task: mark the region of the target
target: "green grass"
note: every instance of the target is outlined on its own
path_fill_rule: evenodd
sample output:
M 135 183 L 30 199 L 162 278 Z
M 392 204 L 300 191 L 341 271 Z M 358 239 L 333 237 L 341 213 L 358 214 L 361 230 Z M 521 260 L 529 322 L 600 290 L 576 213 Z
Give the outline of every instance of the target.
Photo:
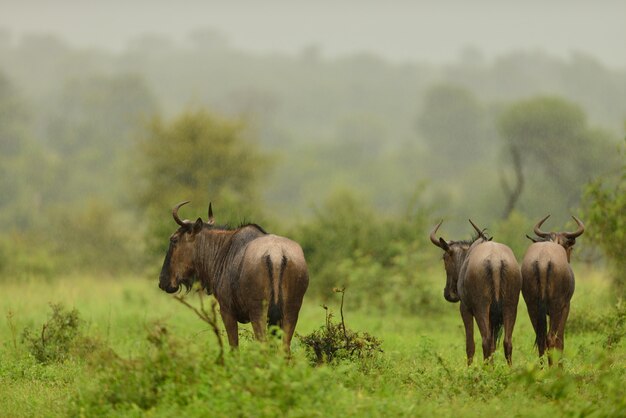
M 445 309 L 414 316 L 351 310 L 349 288 L 346 294 L 345 321 L 352 330 L 366 331 L 383 340 L 383 353 L 371 360 L 312 368 L 298 339 L 293 340 L 293 359 L 289 363 L 272 348 L 251 341 L 249 324 L 241 327 L 243 345 L 237 355 L 227 354 L 225 367 L 216 365 L 217 347 L 210 329 L 189 310 L 158 289 L 156 282 L 133 278 L 68 277 L 53 281 L 4 282 L 0 304 L 3 320 L 0 329 L 0 416 L 319 416 L 441 416 L 445 417 L 526 416 L 617 416 L 626 414 L 626 403 L 623 394 L 626 348 L 623 340 L 609 350 L 603 346 L 616 323 L 607 321 L 616 311 L 603 273 L 579 266 L 576 292 L 572 301 L 571 328 L 566 334 L 563 368 L 541 369 L 533 347 L 534 338 L 523 300 L 520 304 L 514 336 L 513 368 L 507 366 L 500 346 L 493 365 L 482 365 L 479 338 L 474 366 L 465 366 L 464 334 L 457 306 L 440 300 Z M 69 360 L 43 365 L 34 360 L 21 336 L 25 327 L 38 331 L 51 313 L 49 302 L 64 304 L 69 309 L 77 308 L 83 321 L 82 334 L 98 342 L 91 349 L 72 356 Z M 323 325 L 325 316 L 320 303 L 306 298 L 296 332 L 307 334 Z M 158 323 L 167 330 L 156 345 L 147 338 Z M 339 317 L 339 297 L 329 306 Z

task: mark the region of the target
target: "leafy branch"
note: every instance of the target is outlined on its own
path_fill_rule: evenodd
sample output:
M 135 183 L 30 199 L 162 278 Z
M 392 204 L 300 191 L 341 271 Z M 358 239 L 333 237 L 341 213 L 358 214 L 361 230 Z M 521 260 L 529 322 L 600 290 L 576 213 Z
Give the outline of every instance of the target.
M 202 293 L 198 292 L 200 304 L 200 310 L 185 300 L 184 296 L 174 296 L 175 299 L 196 313 L 195 314 L 210 326 L 217 340 L 219 348 L 219 354 L 216 363 L 224 366 L 224 346 L 221 333 L 218 325 L 217 314 L 217 302 L 214 298 L 211 302 L 211 308 L 210 312 L 205 309 Z

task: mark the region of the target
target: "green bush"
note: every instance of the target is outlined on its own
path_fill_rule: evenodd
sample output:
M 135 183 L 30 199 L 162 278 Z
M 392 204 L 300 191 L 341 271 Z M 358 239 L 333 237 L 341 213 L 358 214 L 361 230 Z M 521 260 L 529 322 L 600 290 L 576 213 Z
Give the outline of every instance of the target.
M 432 252 L 427 250 L 428 244 L 425 210 L 408 210 L 406 215 L 393 218 L 379 216 L 371 206 L 350 192 L 340 191 L 331 196 L 322 209 L 317 210 L 312 220 L 301 226 L 293 234 L 303 247 L 312 279 L 308 293 L 327 301 L 331 295 L 331 289 L 344 286 L 349 289 L 351 296 L 351 306 L 373 308 L 384 310 L 392 309 L 414 313 L 424 313 L 434 308 L 430 282 L 426 271 L 432 260 Z
M 34 357 L 38 361 L 45 364 L 55 362 L 62 362 L 68 358 L 76 340 L 81 334 L 80 329 L 82 322 L 76 309 L 69 311 L 64 308 L 62 304 L 50 304 L 52 312 L 49 318 L 42 326 L 40 331 L 35 332 L 31 328 L 27 328 L 23 331 L 22 340 L 26 345 L 29 351 Z
M 619 176 L 602 178 L 589 184 L 584 194 L 585 208 L 584 217 L 588 227 L 585 233 L 592 241 L 600 247 L 614 268 L 614 283 L 617 296 L 626 296 L 626 238 L 626 166 L 623 166 Z M 621 151 L 622 155 L 626 154 L 626 147 L 622 147 Z
M 311 411 L 323 410 L 328 411 L 331 405 L 350 404 L 350 392 L 346 390 L 342 383 L 335 380 L 333 370 L 324 368 L 314 369 L 297 356 L 287 361 L 276 343 L 270 342 L 266 344 L 253 343 L 246 346 L 244 352 L 226 355 L 224 365 L 215 364 L 215 351 L 188 341 L 184 341 L 171 334 L 163 324 L 155 324 L 148 336 L 150 346 L 148 350 L 131 359 L 116 358 L 112 361 L 102 362 L 96 374 L 74 398 L 71 414 L 86 416 L 135 415 L 140 416 L 157 410 L 160 415 L 201 416 L 209 415 L 221 417 L 240 416 L 310 416 Z
M 326 305 L 324 307 L 326 314 L 325 325 L 310 334 L 300 337 L 300 339 L 307 348 L 309 358 L 312 363 L 316 365 L 327 364 L 335 364 L 343 360 L 359 360 L 373 357 L 377 353 L 382 351 L 381 347 L 382 341 L 366 332 L 361 333 L 350 330 L 346 327 L 343 314 L 343 309 L 345 289 L 335 289 L 335 292 L 342 293 L 341 305 L 340 309 L 341 315 L 341 322 L 337 322 L 333 321 L 333 315 Z

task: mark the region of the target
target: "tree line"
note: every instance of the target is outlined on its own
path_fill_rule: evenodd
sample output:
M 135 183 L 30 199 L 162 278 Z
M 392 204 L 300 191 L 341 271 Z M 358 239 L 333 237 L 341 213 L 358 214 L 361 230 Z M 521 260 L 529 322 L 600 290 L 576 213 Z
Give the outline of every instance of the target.
M 171 205 L 190 198 L 201 209 L 212 199 L 224 222 L 239 223 L 243 217 L 301 236 L 325 283 L 332 285 L 332 271 L 323 272 L 335 261 L 347 273 L 361 269 L 363 277 L 375 277 L 377 269 L 397 269 L 396 277 L 419 261 L 402 260 L 404 251 L 420 251 L 420 239 L 435 215 L 456 219 L 451 227 L 459 230 L 468 214 L 505 235 L 551 211 L 564 221 L 571 210 L 601 211 L 597 205 L 621 204 L 606 197 L 606 190 L 623 185 L 623 148 L 618 135 L 626 110 L 625 73 L 605 68 L 591 57 L 576 55 L 565 61 L 541 54 L 513 53 L 491 62 L 462 59 L 441 69 L 424 63 L 393 65 L 375 56 L 362 54 L 329 60 L 316 55 L 255 56 L 200 37 L 193 46 L 182 47 L 145 38 L 118 54 L 94 50 L 79 50 L 51 37 L 28 37 L 12 47 L 0 42 L 0 189 L 1 271 L 43 275 L 83 266 L 113 272 L 131 267 L 141 270 L 164 245 Z M 330 234 L 337 237 L 332 246 L 323 247 Z

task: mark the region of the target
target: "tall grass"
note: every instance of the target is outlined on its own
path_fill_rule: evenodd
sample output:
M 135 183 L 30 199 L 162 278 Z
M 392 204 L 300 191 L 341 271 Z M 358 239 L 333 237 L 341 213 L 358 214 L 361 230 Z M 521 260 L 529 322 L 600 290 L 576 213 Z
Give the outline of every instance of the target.
M 242 346 L 237 354 L 227 352 L 224 367 L 215 363 L 219 348 L 211 329 L 190 311 L 157 288 L 156 282 L 129 277 L 110 278 L 75 276 L 53 281 L 29 281 L 22 283 L 5 283 L 0 304 L 4 322 L 0 329 L 0 410 L 4 416 L 299 416 L 499 416 L 510 414 L 521 416 L 617 416 L 626 414 L 626 402 L 623 396 L 623 371 L 626 366 L 626 345 L 616 332 L 611 347 L 604 345 L 613 330 L 623 326 L 623 311 L 606 302 L 610 292 L 602 273 L 576 267 L 579 277 L 572 305 L 571 332 L 566 331 L 563 368 L 542 368 L 533 347 L 534 336 L 522 301 L 514 334 L 513 368 L 507 367 L 500 347 L 493 365 L 465 366 L 464 339 L 458 307 L 439 298 L 432 303 L 441 305 L 439 313 L 425 316 L 350 308 L 350 293 L 346 299 L 346 321 L 351 329 L 368 332 L 381 340 L 384 352 L 371 358 L 351 359 L 317 367 L 311 366 L 299 337 L 294 339 L 290 361 L 271 343 L 263 345 L 253 341 L 246 326 L 242 326 Z M 50 302 L 64 304 L 67 313 L 76 310 L 80 315 L 79 335 L 92 341 L 91 351 L 72 350 L 62 359 L 42 363 L 29 351 L 27 342 L 18 337 L 24 329 L 38 329 L 51 318 Z M 308 334 L 324 325 L 325 311 L 316 300 L 306 297 L 297 330 L 299 335 Z M 334 312 L 339 312 L 339 295 L 326 302 Z M 428 284 L 434 292 L 440 287 L 435 278 Z

